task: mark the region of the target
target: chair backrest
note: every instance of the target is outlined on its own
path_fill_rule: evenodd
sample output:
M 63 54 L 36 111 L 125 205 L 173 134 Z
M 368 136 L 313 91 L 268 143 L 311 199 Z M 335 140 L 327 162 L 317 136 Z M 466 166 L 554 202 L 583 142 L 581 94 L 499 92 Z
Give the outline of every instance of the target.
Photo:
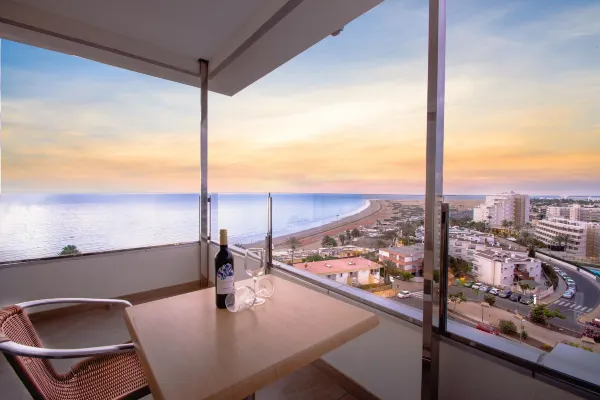
M 55 393 L 58 384 L 63 378 L 61 375 L 57 374 L 50 361 L 46 359 L 18 356 L 4 353 L 6 358 L 34 399 L 49 399 L 45 394 Z M 0 340 L 3 336 L 16 343 L 29 346 L 38 347 L 43 347 L 41 342 L 32 324 L 27 315 L 21 307 L 14 305 L 0 309 Z

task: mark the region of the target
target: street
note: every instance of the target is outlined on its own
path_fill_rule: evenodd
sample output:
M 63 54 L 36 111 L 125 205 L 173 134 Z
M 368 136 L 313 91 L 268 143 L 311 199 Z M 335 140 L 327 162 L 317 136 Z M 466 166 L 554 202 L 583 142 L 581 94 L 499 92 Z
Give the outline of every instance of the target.
M 570 299 L 561 298 L 550 304 L 548 308 L 553 309 L 557 308 L 565 317 L 565 319 L 553 318 L 552 323 L 559 327 L 579 332 L 582 327 L 576 319 L 583 314 L 592 311 L 600 302 L 600 286 L 594 282 L 587 279 L 576 272 L 571 270 L 564 270 L 575 282 L 577 286 L 577 291 L 574 297 Z M 496 300 L 495 307 L 499 307 L 513 312 L 517 311 L 522 315 L 528 315 L 532 306 L 526 305 L 496 296 Z M 469 301 L 475 301 L 479 302 L 483 301 L 485 293 L 481 292 L 477 293 L 474 289 L 464 287 L 452 286 L 448 289 L 450 293 L 462 292 Z M 415 308 L 422 309 L 422 291 L 412 292 L 411 298 L 401 299 L 393 296 L 393 300 Z M 449 306 L 454 307 L 451 303 Z

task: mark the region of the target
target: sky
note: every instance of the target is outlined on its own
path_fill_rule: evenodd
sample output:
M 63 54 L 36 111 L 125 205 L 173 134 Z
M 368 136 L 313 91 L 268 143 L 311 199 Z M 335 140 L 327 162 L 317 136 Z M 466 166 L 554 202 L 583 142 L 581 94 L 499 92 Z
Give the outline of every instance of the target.
M 426 88 L 427 70 L 427 2 L 420 0 L 388 0 L 348 25 L 339 36 L 327 38 L 235 96 L 209 95 L 209 192 L 425 193 Z M 528 194 L 600 195 L 600 2 L 593 0 L 464 0 L 448 2 L 444 174 L 445 194 L 487 194 L 511 190 Z M 197 89 L 59 53 L 4 40 L 1 44 L 1 170 L 3 192 L 36 193 L 197 193 L 199 189 L 199 102 Z

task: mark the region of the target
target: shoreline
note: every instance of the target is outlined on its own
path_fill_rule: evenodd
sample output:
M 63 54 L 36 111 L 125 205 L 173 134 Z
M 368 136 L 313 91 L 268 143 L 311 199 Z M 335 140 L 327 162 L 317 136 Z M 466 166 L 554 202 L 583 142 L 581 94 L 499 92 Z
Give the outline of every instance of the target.
M 328 235 L 334 237 L 346 231 L 376 223 L 377 220 L 384 220 L 395 215 L 398 206 L 407 207 L 418 207 L 422 208 L 424 213 L 424 200 L 386 200 L 368 199 L 369 206 L 361 211 L 343 218 L 338 221 L 332 222 L 315 227 L 279 236 L 273 238 L 273 244 L 275 249 L 285 249 L 285 241 L 291 237 L 295 237 L 300 241 L 302 249 L 317 249 L 321 247 L 321 241 L 323 236 Z M 460 211 L 470 209 L 481 203 L 481 200 L 449 200 L 448 203 L 456 209 Z M 263 247 L 265 242 L 261 240 L 248 244 L 247 247 Z
M 313 245 L 316 243 L 320 244 L 322 237 L 326 235 L 335 236 L 349 229 L 351 230 L 363 225 L 375 222 L 381 215 L 381 211 L 385 208 L 383 203 L 386 200 L 378 200 L 368 199 L 368 206 L 354 214 L 344 217 L 338 221 L 332 222 L 315 227 L 279 236 L 273 238 L 273 244 L 276 249 L 282 247 L 287 239 L 291 237 L 295 237 L 299 239 L 303 248 Z M 250 247 L 258 247 L 264 245 L 264 241 L 258 241 L 247 245 Z

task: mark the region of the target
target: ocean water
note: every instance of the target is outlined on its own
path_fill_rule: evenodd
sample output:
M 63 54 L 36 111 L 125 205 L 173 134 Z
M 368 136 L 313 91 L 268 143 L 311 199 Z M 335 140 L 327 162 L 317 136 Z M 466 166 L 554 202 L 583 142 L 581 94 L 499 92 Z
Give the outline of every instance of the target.
M 0 262 L 54 256 L 66 245 L 76 245 L 83 253 L 196 241 L 199 237 L 199 200 L 197 194 L 150 195 L 29 195 L 1 194 L 0 199 Z M 273 194 L 273 226 L 274 236 L 288 234 L 332 222 L 366 209 L 369 199 L 423 199 L 418 195 L 302 194 Z M 218 238 L 218 229 L 227 228 L 231 243 L 248 243 L 263 239 L 267 230 L 267 194 L 237 194 L 212 194 L 211 211 L 211 234 Z M 484 196 L 452 196 L 464 199 L 482 199 Z

